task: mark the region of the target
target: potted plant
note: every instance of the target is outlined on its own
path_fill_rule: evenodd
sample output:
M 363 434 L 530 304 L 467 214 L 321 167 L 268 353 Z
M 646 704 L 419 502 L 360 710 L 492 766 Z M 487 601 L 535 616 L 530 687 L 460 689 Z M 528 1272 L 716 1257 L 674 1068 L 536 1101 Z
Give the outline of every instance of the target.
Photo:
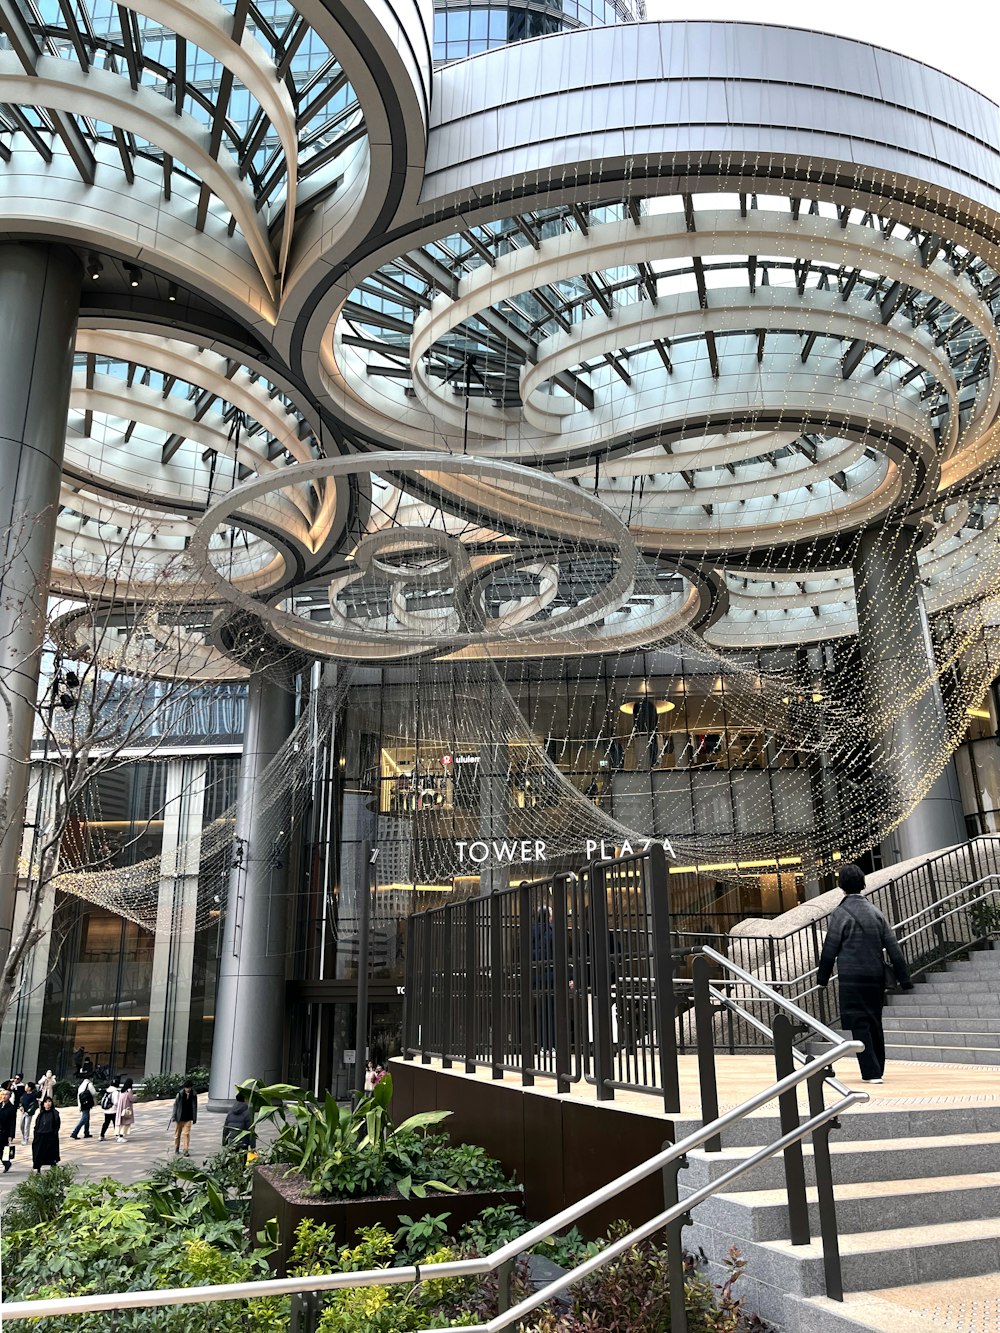
M 333 1228 L 339 1244 L 352 1244 L 360 1228 L 381 1225 L 391 1232 L 399 1228 L 401 1215 L 416 1218 L 440 1212 L 445 1195 L 452 1225 L 459 1225 L 476 1217 L 485 1208 L 521 1200 L 521 1190 L 481 1148 L 470 1144 L 452 1145 L 444 1135 L 427 1133 L 450 1115 L 449 1111 L 422 1112 L 395 1126 L 391 1119 L 392 1077 L 387 1073 L 354 1108 L 339 1105 L 328 1092 L 323 1099 L 292 1085 L 263 1086 L 252 1080 L 241 1086 L 255 1114 L 254 1131 L 267 1121 L 276 1124 L 278 1133 L 255 1167 L 250 1225 L 254 1235 L 272 1218 L 277 1220 L 279 1242 L 272 1262 L 278 1274 L 283 1274 L 296 1229 L 304 1218 Z

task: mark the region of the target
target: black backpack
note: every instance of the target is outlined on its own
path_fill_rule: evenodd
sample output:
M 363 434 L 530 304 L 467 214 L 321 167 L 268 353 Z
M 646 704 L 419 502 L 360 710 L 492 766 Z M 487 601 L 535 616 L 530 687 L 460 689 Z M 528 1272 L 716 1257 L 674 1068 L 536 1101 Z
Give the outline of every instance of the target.
M 95 1101 L 92 1093 L 88 1087 L 79 1093 L 79 1105 L 81 1110 L 89 1110 L 94 1106 Z

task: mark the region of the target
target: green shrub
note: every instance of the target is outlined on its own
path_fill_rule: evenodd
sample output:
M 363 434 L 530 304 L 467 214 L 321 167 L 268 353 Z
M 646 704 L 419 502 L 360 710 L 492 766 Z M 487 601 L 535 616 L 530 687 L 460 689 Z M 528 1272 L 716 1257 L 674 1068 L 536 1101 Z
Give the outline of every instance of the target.
M 22 1231 L 54 1220 L 60 1212 L 67 1192 L 72 1185 L 76 1174 L 76 1167 L 57 1165 L 40 1173 L 32 1172 L 12 1189 L 3 1212 L 3 1230 L 8 1233 Z
M 192 1078 L 195 1092 L 200 1094 L 208 1091 L 209 1083 L 209 1070 L 204 1067 L 197 1067 L 187 1073 L 171 1073 L 146 1076 L 141 1085 L 136 1087 L 135 1093 L 137 1101 L 149 1101 L 175 1097 L 182 1088 L 187 1078 Z

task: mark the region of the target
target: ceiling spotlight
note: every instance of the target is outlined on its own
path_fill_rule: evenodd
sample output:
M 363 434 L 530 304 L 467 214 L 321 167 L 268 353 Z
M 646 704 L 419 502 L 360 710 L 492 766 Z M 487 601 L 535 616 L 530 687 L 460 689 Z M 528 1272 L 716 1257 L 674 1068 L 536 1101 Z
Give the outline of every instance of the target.
M 172 302 L 176 302 L 178 298 L 178 290 L 176 282 L 170 282 L 168 285 L 168 301 Z
M 142 270 L 136 266 L 129 264 L 125 264 L 124 268 L 128 278 L 129 284 L 132 288 L 138 288 L 142 279 Z
M 86 267 L 86 273 L 90 279 L 96 281 L 100 276 L 103 270 L 103 265 L 97 255 L 91 254 L 88 259 Z

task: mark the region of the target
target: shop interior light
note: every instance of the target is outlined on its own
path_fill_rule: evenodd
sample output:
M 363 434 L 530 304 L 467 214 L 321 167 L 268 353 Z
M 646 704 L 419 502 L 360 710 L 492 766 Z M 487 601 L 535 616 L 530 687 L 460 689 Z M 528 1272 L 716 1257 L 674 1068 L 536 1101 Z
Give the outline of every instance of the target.
M 658 715 L 665 714 L 675 710 L 676 704 L 670 701 L 661 700 L 655 702 L 655 708 Z M 634 714 L 636 706 L 635 701 L 627 701 L 620 705 L 619 711 L 626 715 L 630 715 Z

